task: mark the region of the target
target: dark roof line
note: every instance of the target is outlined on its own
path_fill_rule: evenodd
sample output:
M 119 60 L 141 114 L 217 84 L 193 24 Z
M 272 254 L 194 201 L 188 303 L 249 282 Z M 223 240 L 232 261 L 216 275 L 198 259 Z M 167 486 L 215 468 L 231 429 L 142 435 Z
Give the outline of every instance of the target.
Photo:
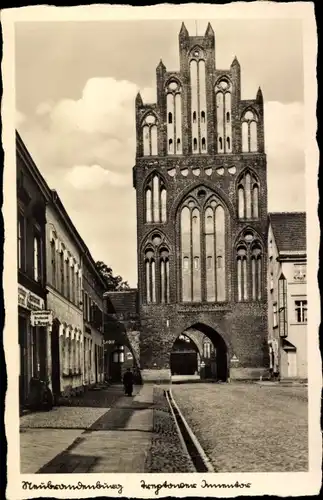
M 281 254 L 292 251 L 306 253 L 306 212 L 273 212 L 268 214 L 268 220 L 272 228 L 273 233 L 279 253 Z

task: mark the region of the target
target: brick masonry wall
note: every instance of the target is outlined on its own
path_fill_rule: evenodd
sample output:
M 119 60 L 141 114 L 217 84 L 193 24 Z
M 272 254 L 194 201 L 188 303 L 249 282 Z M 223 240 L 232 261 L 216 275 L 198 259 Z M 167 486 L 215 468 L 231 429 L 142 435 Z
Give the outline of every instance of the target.
M 204 36 L 191 37 L 183 27 L 179 36 L 180 71 L 169 73 L 161 62 L 157 68 L 157 104 L 144 105 L 138 96 L 136 102 L 137 154 L 133 175 L 137 198 L 137 228 L 139 305 L 140 323 L 140 361 L 142 370 L 169 370 L 170 354 L 174 341 L 181 332 L 197 323 L 208 325 L 225 340 L 229 361 L 233 355 L 239 358 L 232 369 L 237 376 L 267 366 L 267 280 L 266 271 L 267 249 L 266 239 L 267 227 L 267 176 L 266 157 L 264 153 L 263 100 L 260 90 L 252 100 L 241 100 L 241 77 L 240 66 L 236 57 L 228 70 L 217 70 L 215 64 L 215 42 L 213 30 L 209 28 Z M 180 205 L 192 190 L 202 186 L 214 192 L 224 206 L 226 217 L 226 286 L 227 302 L 219 304 L 184 305 L 180 303 L 180 256 L 178 251 L 180 232 Z M 262 301 L 237 303 L 236 244 L 242 231 L 251 227 L 262 245 L 263 268 L 262 273 Z M 145 305 L 144 248 L 153 232 L 159 232 L 170 250 L 170 304 Z M 205 54 L 207 107 L 207 154 L 192 154 L 191 114 L 191 100 L 189 58 L 190 51 L 197 46 L 201 47 Z M 232 81 L 232 154 L 217 154 L 215 84 L 224 75 Z M 167 155 L 167 121 L 165 85 L 170 78 L 175 78 L 180 82 L 182 90 L 182 131 L 183 155 Z M 246 168 L 258 178 L 260 187 L 259 198 L 259 217 L 255 220 L 238 220 L 237 188 L 240 176 Z M 155 171 L 162 179 L 167 191 L 167 223 L 145 223 L 145 188 Z M 247 108 L 252 108 L 258 116 L 258 153 L 242 153 L 241 115 Z M 158 121 L 158 157 L 143 157 L 141 121 L 148 112 L 154 113 Z M 186 177 L 181 173 L 184 169 L 188 170 Z

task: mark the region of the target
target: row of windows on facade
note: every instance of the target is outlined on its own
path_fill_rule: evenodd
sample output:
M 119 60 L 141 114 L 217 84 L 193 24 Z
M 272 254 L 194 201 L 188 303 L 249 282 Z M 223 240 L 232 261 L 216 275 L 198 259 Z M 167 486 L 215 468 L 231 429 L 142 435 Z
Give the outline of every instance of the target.
M 152 115 L 148 115 L 144 121 L 142 132 L 143 134 L 143 156 L 158 156 L 158 134 L 157 119 Z M 251 153 L 258 152 L 257 123 L 255 119 L 251 120 L 243 119 L 241 136 L 242 140 L 242 153 Z M 168 113 L 168 155 L 178 155 L 182 154 L 182 141 L 181 137 L 169 137 L 170 133 L 175 134 L 169 131 L 171 125 L 174 130 L 173 121 L 173 113 Z M 226 153 L 232 153 L 232 136 L 217 135 L 217 152 L 221 154 Z M 193 135 L 192 142 L 192 150 L 194 154 L 207 153 L 206 130 L 205 135 L 199 138 Z M 201 112 L 201 125 L 205 123 L 205 113 Z M 196 125 L 196 112 L 193 112 L 193 125 Z M 226 122 L 230 121 L 230 113 L 226 111 Z M 247 117 L 251 115 L 251 111 L 247 113 Z M 147 124 L 153 122 L 152 126 Z M 197 130 L 201 130 L 200 126 Z M 192 128 L 194 132 L 195 127 Z
M 292 322 L 298 324 L 307 323 L 307 300 L 303 299 L 299 299 L 294 301 L 294 318 Z M 285 316 L 285 309 L 278 308 L 278 304 L 274 302 L 273 307 L 273 326 L 274 328 L 278 327 L 279 323 L 279 316 Z
M 167 192 L 163 180 L 156 174 L 150 178 L 146 184 L 145 191 L 145 221 L 148 223 L 162 223 L 167 221 Z M 238 204 L 238 217 L 242 219 L 257 219 L 259 216 L 259 182 L 257 178 L 247 170 L 240 177 L 237 190 Z
M 50 244 L 51 256 L 50 254 L 51 264 L 51 285 L 55 288 L 66 298 L 80 308 L 82 283 L 81 277 L 73 264 L 71 264 L 71 260 L 68 255 L 64 250 L 58 251 L 56 247 L 56 243 L 53 239 Z
M 191 120 L 192 142 L 192 152 L 196 154 L 207 153 L 207 127 L 206 104 L 205 69 L 204 61 L 191 61 Z M 232 86 L 230 81 L 222 78 L 215 87 L 216 109 L 216 125 L 217 153 L 232 153 L 232 107 L 231 100 Z M 167 129 L 168 155 L 182 154 L 182 109 L 181 86 L 178 81 L 171 81 L 167 87 Z M 241 118 L 241 128 L 242 152 L 258 152 L 258 118 L 256 112 L 252 109 L 246 109 Z M 148 113 L 142 121 L 143 147 L 143 156 L 158 155 L 158 120 L 154 114 Z
M 82 361 L 83 357 L 82 355 L 83 345 L 81 341 L 74 338 L 70 336 L 63 335 L 60 336 L 60 345 L 62 364 L 62 370 L 64 375 L 80 374 L 82 371 Z
M 88 294 L 87 292 L 83 291 L 83 314 L 84 320 L 88 322 L 93 324 L 99 331 L 103 331 L 103 312 L 101 308 L 97 304 Z
M 181 270 L 181 301 L 186 302 L 222 302 L 226 300 L 226 272 L 225 213 L 223 208 L 215 198 L 210 200 L 201 213 L 194 200 L 189 198 L 185 203 L 181 211 L 180 240 Z M 262 246 L 253 233 L 249 231 L 244 236 L 236 248 L 237 301 L 262 300 Z M 145 269 L 146 303 L 166 302 L 170 301 L 169 287 L 170 279 L 169 252 L 165 247 L 158 252 L 151 248 L 145 251 Z
M 42 240 L 40 232 L 35 226 L 33 229 L 33 242 L 32 265 L 32 269 L 28 271 L 30 271 L 31 277 L 37 282 L 41 282 L 43 274 L 43 265 L 42 244 Z M 26 227 L 26 220 L 23 214 L 19 213 L 18 216 L 17 241 L 17 249 L 18 269 L 23 272 L 27 271 L 27 256 L 26 258 L 27 250 Z

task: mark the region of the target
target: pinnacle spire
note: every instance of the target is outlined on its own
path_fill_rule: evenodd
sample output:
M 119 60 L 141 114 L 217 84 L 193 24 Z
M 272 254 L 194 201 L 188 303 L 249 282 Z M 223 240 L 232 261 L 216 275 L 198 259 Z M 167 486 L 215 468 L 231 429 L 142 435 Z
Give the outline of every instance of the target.
M 137 107 L 138 107 L 143 105 L 143 101 L 141 95 L 140 91 L 139 93 L 138 91 L 135 102 Z
M 165 71 L 166 69 L 166 68 L 161 58 L 160 61 L 157 67 L 157 70 L 160 71 Z
M 239 62 L 236 56 L 234 56 L 234 58 L 231 64 L 231 68 L 233 66 L 241 67 L 240 66 Z
M 260 86 L 259 86 L 256 97 L 256 100 L 259 102 L 263 102 L 263 96 L 262 91 Z
M 179 35 L 181 37 L 188 37 L 189 35 L 188 31 L 183 21 L 182 23 Z
M 209 21 L 206 29 L 205 36 L 213 36 L 214 38 L 214 31 L 210 23 Z

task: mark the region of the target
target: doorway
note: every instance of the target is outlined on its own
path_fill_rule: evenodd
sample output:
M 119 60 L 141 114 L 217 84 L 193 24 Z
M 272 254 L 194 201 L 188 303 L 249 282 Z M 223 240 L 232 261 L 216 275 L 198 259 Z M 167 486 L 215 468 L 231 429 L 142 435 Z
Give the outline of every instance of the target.
M 290 378 L 294 378 L 297 377 L 297 359 L 296 350 L 290 350 L 288 351 L 287 352 L 288 374 L 289 379 Z
M 196 345 L 190 338 L 185 335 L 180 335 L 175 341 L 173 345 L 172 351 L 170 357 L 170 361 L 171 375 L 194 375 L 198 370 L 198 350 Z

